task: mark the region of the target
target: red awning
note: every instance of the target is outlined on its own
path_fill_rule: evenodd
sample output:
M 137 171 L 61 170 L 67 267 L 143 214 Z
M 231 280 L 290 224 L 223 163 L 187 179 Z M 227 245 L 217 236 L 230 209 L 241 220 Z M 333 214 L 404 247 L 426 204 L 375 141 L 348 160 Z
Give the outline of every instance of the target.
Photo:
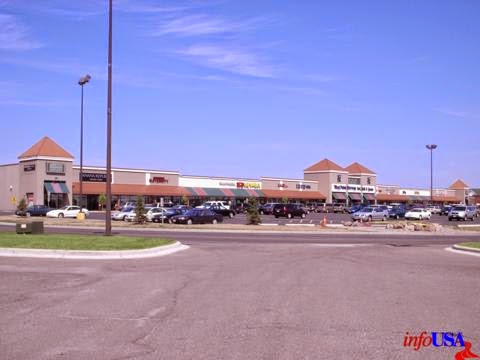
M 274 190 L 262 189 L 263 195 L 264 193 L 265 198 L 274 198 L 278 199 L 283 198 L 295 199 L 314 200 L 324 200 L 325 196 L 321 193 L 317 191 L 306 191 L 284 190 Z
M 130 195 L 173 196 L 189 196 L 190 194 L 185 188 L 177 186 L 149 185 L 121 184 L 112 184 L 112 195 Z M 106 193 L 106 183 L 95 183 L 83 182 L 83 188 L 82 190 L 84 195 L 95 195 L 103 193 Z M 72 192 L 75 194 L 79 194 L 79 182 L 74 182 L 72 185 Z
M 337 200 L 346 200 L 346 195 L 343 193 L 332 193 L 332 197 Z

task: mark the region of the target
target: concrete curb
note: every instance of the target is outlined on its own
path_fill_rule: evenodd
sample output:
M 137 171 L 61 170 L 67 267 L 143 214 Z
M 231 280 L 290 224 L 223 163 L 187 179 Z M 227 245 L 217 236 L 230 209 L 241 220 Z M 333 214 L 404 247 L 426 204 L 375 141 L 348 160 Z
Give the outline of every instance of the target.
M 176 252 L 188 249 L 189 247 L 177 241 L 173 244 L 146 249 L 136 250 L 124 250 L 102 251 L 63 250 L 28 249 L 14 248 L 0 248 L 0 256 L 11 257 L 47 258 L 58 259 L 73 259 L 102 260 L 125 259 L 136 259 L 162 256 L 172 254 Z
M 463 251 L 471 252 L 480 254 L 480 249 L 473 248 L 459 245 L 457 244 L 456 244 L 452 246 L 453 249 Z
M 182 232 L 186 233 L 190 232 L 221 233 L 229 234 L 227 233 L 262 234 L 315 234 L 319 233 L 324 234 L 338 234 L 381 235 L 404 236 L 404 235 L 421 236 L 445 236 L 460 235 L 463 237 L 479 237 L 478 233 L 474 232 L 468 233 L 461 230 L 442 233 L 443 232 L 430 232 L 418 231 L 412 232 L 398 231 L 394 231 L 383 232 L 383 229 L 377 228 L 373 228 L 369 226 L 355 228 L 349 227 L 345 227 L 341 224 L 328 224 L 326 227 L 318 226 L 319 231 L 305 230 L 294 230 L 290 231 L 278 230 L 234 229 L 216 229 L 208 228 L 204 229 L 196 228 L 140 228 L 134 229 L 127 227 L 112 227 L 112 230 L 120 233 L 123 231 L 127 232 L 132 230 L 139 231 L 143 231 L 153 233 L 175 233 Z M 79 226 L 57 225 L 44 225 L 46 229 L 70 229 L 74 228 L 79 229 L 97 231 L 103 231 L 105 227 L 93 226 Z M 16 223 L 0 222 L 0 225 L 15 227 Z M 278 226 L 279 229 L 289 227 Z

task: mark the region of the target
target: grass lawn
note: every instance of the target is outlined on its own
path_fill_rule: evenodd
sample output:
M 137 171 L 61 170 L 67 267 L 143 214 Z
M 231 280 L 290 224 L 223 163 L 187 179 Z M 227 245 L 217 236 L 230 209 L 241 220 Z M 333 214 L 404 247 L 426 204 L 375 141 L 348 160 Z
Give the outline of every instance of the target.
M 465 242 L 467 243 L 464 243 L 458 244 L 462 246 L 469 247 L 479 249 L 480 249 L 480 242 Z
M 172 244 L 174 240 L 158 238 L 154 238 L 119 236 L 104 236 L 61 234 L 26 235 L 9 232 L 0 232 L 0 248 L 17 248 L 40 249 L 82 250 L 128 250 L 143 249 Z

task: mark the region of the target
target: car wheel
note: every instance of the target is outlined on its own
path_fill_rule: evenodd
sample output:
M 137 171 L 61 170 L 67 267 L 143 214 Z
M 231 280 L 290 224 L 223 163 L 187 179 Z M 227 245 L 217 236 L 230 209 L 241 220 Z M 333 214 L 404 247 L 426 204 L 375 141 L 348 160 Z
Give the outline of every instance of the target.
M 372 216 L 369 216 L 368 219 L 369 222 L 373 221 L 372 220 Z
M 287 218 L 291 219 L 292 218 L 292 214 L 290 213 L 288 213 L 287 216 Z
M 63 218 L 64 216 L 64 214 L 63 213 L 59 213 L 58 216 L 58 218 Z
M 188 219 L 187 222 L 188 225 L 192 225 L 193 223 L 192 219 Z
M 382 221 L 386 221 L 387 219 L 385 215 L 384 215 L 382 219 Z
M 172 224 L 172 220 L 170 219 L 168 219 L 168 223 L 171 224 Z
M 395 219 L 396 218 L 398 221 L 400 219 L 399 215 L 396 215 Z
M 259 212 L 261 213 L 259 214 L 264 215 L 264 212 L 262 211 Z
M 217 219 L 213 219 L 212 221 L 212 225 L 213 223 L 214 225 L 218 223 Z
M 127 221 L 126 216 L 123 216 L 122 220 L 125 221 Z
M 280 216 L 276 215 L 275 214 L 275 218 L 278 218 Z
M 229 215 L 230 218 L 233 218 L 234 217 L 234 213 L 230 212 Z
M 303 212 L 301 215 L 302 218 L 305 218 L 306 216 L 305 212 L 304 214 Z
M 30 212 L 26 212 L 26 216 L 29 217 L 31 216 Z
M 422 216 L 420 214 L 419 219 L 419 220 L 423 220 Z
M 451 219 L 449 216 L 448 221 L 452 221 L 452 217 Z

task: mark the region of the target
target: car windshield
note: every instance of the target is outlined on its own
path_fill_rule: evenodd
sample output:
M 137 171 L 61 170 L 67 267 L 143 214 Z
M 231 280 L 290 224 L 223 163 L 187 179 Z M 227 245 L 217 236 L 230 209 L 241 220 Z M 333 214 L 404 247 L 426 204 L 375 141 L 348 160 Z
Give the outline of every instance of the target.
M 60 210 L 67 210 L 68 207 L 69 209 L 69 206 L 65 206 L 59 209 Z
M 466 207 L 462 206 L 458 206 L 454 207 L 454 210 L 459 211 L 465 211 L 466 209 Z

